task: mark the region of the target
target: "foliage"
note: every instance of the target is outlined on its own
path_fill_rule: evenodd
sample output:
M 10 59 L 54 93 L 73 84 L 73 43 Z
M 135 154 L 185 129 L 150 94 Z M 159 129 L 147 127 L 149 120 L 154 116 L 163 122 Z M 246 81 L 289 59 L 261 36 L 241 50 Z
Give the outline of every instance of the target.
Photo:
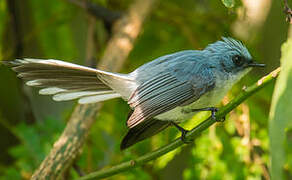
M 233 1 L 235 0 L 222 0 L 222 2 L 227 8 L 231 8 L 234 7 L 235 2 Z
M 271 163 L 271 175 L 273 179 L 278 178 L 283 179 L 283 175 L 284 169 L 287 171 L 291 170 L 291 163 L 287 160 L 291 160 L 287 154 L 291 153 L 291 143 L 287 143 L 291 140 L 288 134 L 291 133 L 292 124 L 292 120 L 290 116 L 290 111 L 288 107 L 292 106 L 292 70 L 292 60 L 291 62 L 292 54 L 292 41 L 290 38 L 282 47 L 282 54 L 281 63 L 282 71 L 277 81 L 274 92 L 272 102 L 270 114 L 270 121 L 269 125 L 270 135 Z
M 9 151 L 9 155 L 15 159 L 15 160 L 11 166 L 6 167 L 2 165 L 2 170 L 3 176 L 7 179 L 21 179 L 21 177 L 28 179 L 31 175 L 35 168 L 36 169 L 50 149 L 52 144 L 56 141 L 58 136 L 59 136 L 63 129 L 65 124 L 61 121 L 57 121 L 51 118 L 48 118 L 42 122 L 32 126 L 28 126 L 24 123 L 20 123 L 16 126 L 12 127 L 8 127 L 13 134 L 18 138 L 21 143 L 17 145 L 10 148 Z
M 107 179 L 175 179 L 241 179 L 268 179 L 270 165 L 270 145 L 268 125 L 279 121 L 274 118 L 280 118 L 281 114 L 276 111 L 280 106 L 283 111 L 288 107 L 282 107 L 283 100 L 273 97 L 273 107 L 271 111 L 276 113 L 269 123 L 268 116 L 274 87 L 271 83 L 229 114 L 225 122 L 211 127 L 199 136 L 194 144 L 180 148 L 138 168 L 119 174 Z M 48 58 L 60 59 L 79 64 L 84 64 L 90 46 L 89 39 L 94 38 L 95 57 L 93 64 L 99 59 L 111 34 L 102 20 L 97 19 L 93 26 L 94 32 L 92 37 L 89 32 L 92 21 L 92 17 L 83 9 L 70 3 L 69 0 L 52 0 L 48 1 L 30 0 L 25 1 L 8 0 L 0 2 L 0 60 L 8 60 L 21 57 Z M 69 102 L 55 102 L 48 97 L 38 95 L 35 89 L 28 88 L 7 68 L 0 65 L 0 132 L 1 136 L 0 173 L 1 179 L 29 179 L 33 172 L 48 153 L 55 141 L 60 135 L 73 108 L 74 104 Z M 240 37 L 233 31 L 235 24 L 245 17 L 240 12 L 244 11 L 243 5 L 238 1 L 228 0 L 216 1 L 170 0 L 161 2 L 152 13 L 151 17 L 144 23 L 143 31 L 133 49 L 122 72 L 129 72 L 146 62 L 165 54 L 185 49 L 200 49 L 224 36 Z M 75 162 L 86 174 L 125 161 L 133 159 L 170 142 L 180 135 L 175 128 L 169 128 L 150 139 L 136 145 L 128 150 L 121 152 L 119 148 L 120 142 L 127 130 L 125 123 L 129 109 L 128 105 L 122 99 L 115 99 L 104 103 L 103 107 L 89 133 L 89 137 L 80 155 Z M 251 29 L 254 39 L 243 39 L 257 60 L 267 64 L 266 70 L 262 71 L 252 72 L 232 89 L 221 103 L 225 104 L 236 96 L 244 85 L 252 84 L 260 77 L 267 73 L 279 64 L 279 58 L 280 43 L 273 43 L 283 41 L 286 37 L 286 33 L 277 33 L 285 24 L 283 16 L 274 16 L 281 13 L 280 6 L 278 1 L 272 3 L 268 16 L 257 29 Z M 284 175 L 288 180 L 292 175 L 291 130 L 285 128 L 285 149 L 278 147 L 285 151 Z M 97 3 L 112 10 L 125 11 L 133 1 L 129 0 L 94 0 L 93 3 Z M 17 16 L 21 24 L 21 37 L 17 40 L 12 27 L 12 11 L 7 4 L 13 2 L 23 16 Z M 286 88 L 291 86 L 283 86 L 288 78 L 288 64 L 286 69 L 277 83 L 276 92 L 280 95 L 279 87 Z M 198 117 L 209 115 L 204 113 L 200 113 L 182 125 L 191 130 L 197 123 Z M 67 179 L 79 177 L 74 169 L 70 168 L 66 174 Z M 22 42 L 23 50 L 17 50 L 16 42 Z M 273 59 L 269 59 L 271 53 L 275 55 Z M 242 32 L 251 27 L 246 25 Z M 287 103 L 292 103 L 287 95 Z M 277 25 L 282 22 L 282 26 Z

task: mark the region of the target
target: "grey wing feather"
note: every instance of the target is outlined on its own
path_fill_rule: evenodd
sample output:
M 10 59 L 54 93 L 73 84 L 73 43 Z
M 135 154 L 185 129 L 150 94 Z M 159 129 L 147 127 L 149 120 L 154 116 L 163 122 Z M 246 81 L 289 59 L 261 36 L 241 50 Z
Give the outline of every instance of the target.
M 136 90 L 131 97 L 128 102 L 134 111 L 130 118 L 128 119 L 127 124 L 129 128 L 132 128 L 145 120 L 150 119 L 160 114 L 168 111 L 178 106 L 185 105 L 192 102 L 196 101 L 200 96 L 214 88 L 215 82 L 215 78 L 212 72 L 208 66 L 203 64 L 190 61 L 185 61 L 175 66 L 171 67 L 164 73 L 162 73 L 158 76 L 154 77 L 147 81 L 141 84 Z

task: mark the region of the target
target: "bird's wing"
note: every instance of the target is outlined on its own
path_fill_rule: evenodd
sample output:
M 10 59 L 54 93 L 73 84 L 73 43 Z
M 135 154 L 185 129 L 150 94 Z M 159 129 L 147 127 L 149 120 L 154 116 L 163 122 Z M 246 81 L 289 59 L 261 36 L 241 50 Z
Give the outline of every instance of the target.
M 191 61 L 185 61 L 168 68 L 168 71 L 165 71 L 143 83 L 134 91 L 128 102 L 131 107 L 135 110 L 130 117 L 127 122 L 127 126 L 131 128 L 148 119 L 150 119 L 160 114 L 168 111 L 175 108 L 175 107 L 185 105 L 192 102 L 196 101 L 200 96 L 214 88 L 215 84 L 215 78 L 212 72 L 209 67 L 203 64 L 198 63 Z

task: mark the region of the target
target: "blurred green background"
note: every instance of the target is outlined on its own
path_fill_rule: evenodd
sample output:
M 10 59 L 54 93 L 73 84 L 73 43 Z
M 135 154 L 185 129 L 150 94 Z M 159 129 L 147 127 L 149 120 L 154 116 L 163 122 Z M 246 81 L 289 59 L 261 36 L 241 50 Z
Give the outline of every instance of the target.
M 130 72 L 144 63 L 166 54 L 187 49 L 201 49 L 224 36 L 230 36 L 241 40 L 245 43 L 256 60 L 268 65 L 265 69 L 253 71 L 235 86 L 229 94 L 223 100 L 222 104 L 225 104 L 238 94 L 244 85 L 250 85 L 262 76 L 279 66 L 281 44 L 287 39 L 288 27 L 283 12 L 283 5 L 281 1 L 264 0 L 235 0 L 228 9 L 220 0 L 161 0 L 144 23 L 142 31 L 134 45 L 134 48 L 121 72 Z M 273 92 L 274 84 L 270 84 L 243 103 L 228 115 L 225 123 L 218 123 L 207 130 L 192 144 L 178 149 L 141 167 L 116 175 L 107 179 L 247 179 L 270 179 L 269 169 L 270 163 L 268 125 L 269 111 Z M 47 59 L 52 58 L 94 67 L 98 62 L 111 35 L 110 25 L 102 20 L 94 17 L 85 10 L 67 0 L 1 0 L 0 5 L 0 60 L 9 60 L 26 57 Z M 28 179 L 49 152 L 53 144 L 61 134 L 74 107 L 77 102 L 54 102 L 50 97 L 38 95 L 37 89 L 28 87 L 8 68 L 0 65 L 0 175 L 1 179 Z M 175 128 L 169 128 L 156 136 L 134 146 L 128 150 L 121 152 L 119 148 L 121 140 L 127 131 L 126 120 L 129 109 L 127 103 L 120 99 L 115 99 L 104 103 L 102 110 L 98 115 L 82 152 L 75 162 L 83 171 L 87 173 L 137 157 L 168 143 L 180 135 Z M 92 0 L 91 2 L 122 14 L 126 12 L 133 0 Z M 292 179 L 291 154 L 286 161 L 284 168 L 286 179 Z M 197 116 L 182 125 L 186 128 L 192 128 L 196 124 Z M 68 179 L 79 177 L 72 167 L 68 172 Z M 286 144 L 287 150 L 291 152 L 292 142 Z M 88 58 L 89 53 L 93 54 L 94 58 Z M 292 139 L 292 132 L 288 138 Z

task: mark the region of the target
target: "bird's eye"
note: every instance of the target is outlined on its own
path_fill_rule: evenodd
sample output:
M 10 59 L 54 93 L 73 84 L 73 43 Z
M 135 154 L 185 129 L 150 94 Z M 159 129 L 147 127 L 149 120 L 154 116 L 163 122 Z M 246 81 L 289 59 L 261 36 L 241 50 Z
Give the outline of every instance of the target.
M 232 57 L 232 59 L 233 63 L 237 66 L 242 66 L 244 64 L 244 60 L 242 56 L 236 55 Z

